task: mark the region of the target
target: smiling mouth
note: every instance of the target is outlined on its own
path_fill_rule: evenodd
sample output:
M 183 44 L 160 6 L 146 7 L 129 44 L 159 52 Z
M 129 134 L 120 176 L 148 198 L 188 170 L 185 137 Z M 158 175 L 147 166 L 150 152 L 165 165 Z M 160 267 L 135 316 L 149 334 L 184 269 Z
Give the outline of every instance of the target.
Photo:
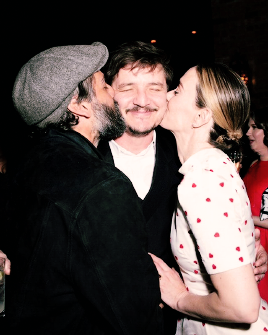
M 135 113 L 143 114 L 148 113 L 154 112 L 158 110 L 157 108 L 152 108 L 148 107 L 144 108 L 141 108 L 137 106 L 138 107 L 134 107 L 130 109 L 126 109 L 126 113 L 130 112 Z

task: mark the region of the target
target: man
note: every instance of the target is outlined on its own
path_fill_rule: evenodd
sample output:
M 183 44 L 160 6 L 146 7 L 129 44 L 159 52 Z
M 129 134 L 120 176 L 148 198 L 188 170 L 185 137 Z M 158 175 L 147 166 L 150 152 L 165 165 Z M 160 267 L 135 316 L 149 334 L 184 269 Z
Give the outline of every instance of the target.
M 7 252 L 13 264 L 7 293 L 6 312 L 10 335 L 24 332 L 31 334 L 162 334 L 162 311 L 159 305 L 161 301 L 158 274 L 148 253 L 144 219 L 134 190 L 128 179 L 118 170 L 104 161 L 95 147 L 100 138 L 111 138 L 120 136 L 125 131 L 125 124 L 113 100 L 113 89 L 106 83 L 100 70 L 107 61 L 108 51 L 104 45 L 98 42 L 88 46 L 65 46 L 52 48 L 38 54 L 22 67 L 14 83 L 13 98 L 15 106 L 26 123 L 37 126 L 40 131 L 40 137 L 18 168 L 12 187 L 12 198 L 9 204 L 11 235 L 13 248 Z
M 158 126 L 162 120 L 167 107 L 166 93 L 172 79 L 172 71 L 167 57 L 163 51 L 148 43 L 136 41 L 121 44 L 113 53 L 106 70 L 106 80 L 112 87 L 115 93 L 114 97 L 126 122 L 127 127 L 125 133 L 120 137 L 109 142 L 101 140 L 98 147 L 108 162 L 112 163 L 129 177 L 140 199 L 147 224 L 148 236 L 148 250 L 162 259 L 170 266 L 175 266 L 169 243 L 171 222 L 177 199 L 177 189 L 180 179 L 177 174 L 180 164 L 178 158 L 174 136 L 169 132 Z M 179 316 L 167 306 L 163 307 L 164 317 L 165 334 L 174 335 L 176 327 L 176 320 Z M 260 246 L 259 251 L 259 259 L 255 264 L 261 267 L 255 269 L 256 273 L 260 273 L 256 280 L 267 270 L 266 262 L 268 257 Z
M 171 83 L 173 74 L 167 55 L 162 51 L 149 44 L 139 41 L 122 44 L 113 54 L 106 70 L 106 79 L 112 86 L 115 92 L 114 99 L 118 104 L 127 126 L 126 132 L 120 137 L 109 142 L 101 140 L 98 147 L 108 162 L 112 163 L 129 177 L 140 199 L 147 224 L 148 238 L 148 250 L 164 260 L 170 266 L 176 266 L 170 247 L 170 226 L 177 199 L 177 189 L 180 179 L 178 174 L 179 164 L 175 139 L 170 132 L 158 126 L 163 119 L 167 106 L 167 88 Z M 163 309 L 164 316 L 165 334 L 175 335 L 177 314 L 166 305 Z

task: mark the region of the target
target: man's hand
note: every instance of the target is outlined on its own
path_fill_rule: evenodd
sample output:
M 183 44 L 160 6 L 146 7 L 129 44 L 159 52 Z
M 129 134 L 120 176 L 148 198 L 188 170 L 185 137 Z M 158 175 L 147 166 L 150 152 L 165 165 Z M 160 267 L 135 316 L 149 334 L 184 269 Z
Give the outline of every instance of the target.
M 264 248 L 261 244 L 260 241 L 260 233 L 259 229 L 255 229 L 255 242 L 256 258 L 254 272 L 256 281 L 259 282 L 260 282 L 260 280 L 264 278 L 264 276 L 267 271 L 267 254 Z
M 10 274 L 11 268 L 11 263 L 10 261 L 4 253 L 0 250 L 0 256 L 1 258 L 5 258 L 6 259 L 5 262 L 5 274 L 8 275 Z

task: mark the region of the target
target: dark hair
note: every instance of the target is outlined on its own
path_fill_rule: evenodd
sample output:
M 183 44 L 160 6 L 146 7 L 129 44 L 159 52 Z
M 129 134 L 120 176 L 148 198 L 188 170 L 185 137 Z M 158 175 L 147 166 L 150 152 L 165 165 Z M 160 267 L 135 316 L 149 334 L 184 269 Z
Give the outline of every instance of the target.
M 162 50 L 149 43 L 138 41 L 134 41 L 132 42 L 127 42 L 120 45 L 115 51 L 111 52 L 109 61 L 106 68 L 106 75 L 105 73 L 106 82 L 111 85 L 117 74 L 118 74 L 119 70 L 129 65 L 131 66 L 131 69 L 138 68 L 143 68 L 150 67 L 153 72 L 157 65 L 162 65 L 165 73 L 167 86 L 169 87 L 172 81 L 173 77 L 173 71 L 170 65 L 170 59 L 166 53 Z
M 247 119 L 248 119 L 250 106 L 250 96 L 247 88 L 241 79 L 239 75 L 227 66 L 220 63 L 213 63 L 211 64 L 203 64 L 197 65 L 196 69 L 199 81 L 197 88 L 196 106 L 199 108 L 207 107 L 212 111 L 214 122 L 213 128 L 210 134 L 210 143 L 215 146 L 228 153 L 231 150 L 239 151 L 240 141 L 243 134 L 242 128 Z
M 254 121 L 257 128 L 259 129 L 263 129 L 264 133 L 264 138 L 263 142 L 268 148 L 268 107 L 262 107 L 264 108 L 252 109 L 250 112 L 250 118 Z

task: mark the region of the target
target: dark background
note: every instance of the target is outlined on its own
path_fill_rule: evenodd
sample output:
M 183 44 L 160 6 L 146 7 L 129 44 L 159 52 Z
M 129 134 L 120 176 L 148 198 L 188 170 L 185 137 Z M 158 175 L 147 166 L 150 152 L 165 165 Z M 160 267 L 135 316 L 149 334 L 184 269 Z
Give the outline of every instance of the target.
M 44 2 L 39 2 L 38 9 L 29 4 L 22 3 L 14 7 L 11 29 L 9 35 L 7 60 L 9 65 L 9 81 L 12 86 L 15 77 L 21 66 L 37 53 L 54 46 L 73 44 L 90 44 L 95 41 L 101 41 L 111 50 L 121 43 L 132 40 L 138 40 L 149 42 L 153 39 L 157 40 L 156 45 L 164 49 L 171 54 L 175 68 L 186 70 L 200 58 L 213 57 L 213 46 L 212 23 L 210 7 L 210 0 L 169 1 L 160 3 L 143 1 L 136 1 L 132 3 L 124 2 L 87 1 L 55 6 Z M 191 34 L 193 30 L 197 31 L 196 35 Z
M 25 128 L 13 107 L 11 95 L 14 81 L 21 66 L 38 53 L 48 48 L 61 45 L 76 44 L 90 44 L 95 41 L 103 42 L 111 52 L 117 45 L 127 41 L 138 40 L 149 42 L 156 39 L 155 45 L 163 49 L 170 55 L 175 74 L 172 88 L 176 87 L 179 78 L 192 66 L 203 60 L 214 60 L 223 62 L 230 66 L 241 75 L 245 74 L 248 78 L 248 85 L 254 104 L 268 105 L 268 88 L 267 84 L 268 72 L 268 0 L 203 0 L 173 1 L 167 0 L 160 2 L 144 1 L 126 2 L 117 1 L 111 2 L 102 1 L 64 2 L 26 2 L 3 4 L 2 9 L 2 81 L 3 85 L 0 130 L 0 139 L 3 147 L 10 151 L 17 147 L 17 143 L 22 142 Z M 191 33 L 196 30 L 196 34 Z

